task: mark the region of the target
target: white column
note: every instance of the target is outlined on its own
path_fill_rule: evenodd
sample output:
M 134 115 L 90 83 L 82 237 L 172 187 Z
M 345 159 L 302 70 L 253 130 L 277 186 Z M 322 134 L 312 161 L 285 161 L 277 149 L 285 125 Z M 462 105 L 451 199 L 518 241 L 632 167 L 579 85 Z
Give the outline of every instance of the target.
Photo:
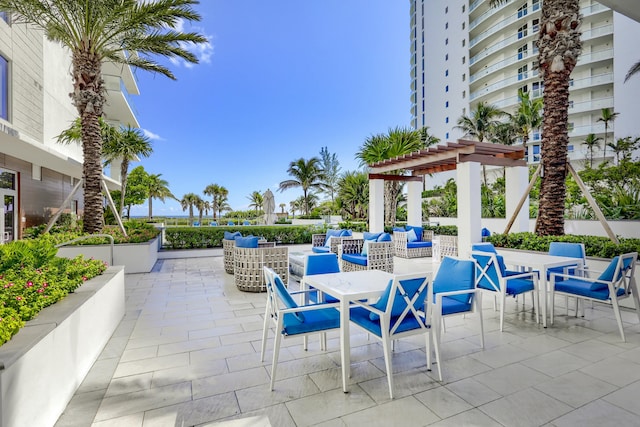
M 369 232 L 384 232 L 384 180 L 380 179 L 369 179 Z
M 506 216 L 507 220 L 511 218 L 515 210 L 520 199 L 525 192 L 528 185 L 528 167 L 524 166 L 506 167 L 506 187 L 505 191 L 506 205 Z M 524 232 L 529 231 L 529 198 L 527 197 L 511 228 L 511 232 Z M 491 230 L 492 233 L 497 232 L 501 233 L 505 230 Z
M 409 181 L 407 184 L 407 225 L 422 226 L 422 181 Z
M 458 234 L 458 255 L 465 258 L 470 252 L 472 243 L 481 242 L 481 185 L 480 164 L 475 162 L 464 162 L 457 165 Z

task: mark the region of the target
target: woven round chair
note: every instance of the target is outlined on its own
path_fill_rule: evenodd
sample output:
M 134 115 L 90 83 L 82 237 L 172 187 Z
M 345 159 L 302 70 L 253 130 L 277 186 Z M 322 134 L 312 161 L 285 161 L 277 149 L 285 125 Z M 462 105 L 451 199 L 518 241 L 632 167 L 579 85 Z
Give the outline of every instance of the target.
M 234 248 L 234 272 L 235 284 L 239 290 L 249 292 L 267 292 L 263 271 L 264 266 L 268 267 L 275 271 L 280 277 L 284 283 L 288 283 L 289 267 L 288 247 L 284 246 L 280 247 L 276 247 L 274 242 L 268 242 L 269 247 L 265 247 L 266 245 L 256 248 Z
M 234 274 L 234 260 L 235 240 L 231 240 L 223 239 L 223 255 L 225 272 L 229 274 Z M 275 242 L 267 242 L 264 238 L 258 242 L 258 247 L 270 247 L 275 246 Z

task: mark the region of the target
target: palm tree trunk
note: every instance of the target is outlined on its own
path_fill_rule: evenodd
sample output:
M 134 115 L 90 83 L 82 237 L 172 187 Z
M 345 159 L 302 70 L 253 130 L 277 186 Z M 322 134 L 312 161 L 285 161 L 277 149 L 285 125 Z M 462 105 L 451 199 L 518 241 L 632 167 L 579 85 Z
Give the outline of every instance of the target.
M 541 183 L 538 219 L 536 225 L 536 233 L 540 235 L 564 235 L 565 180 L 567 172 L 568 123 L 569 87 L 570 70 L 566 69 L 559 72 L 546 72 L 544 80 L 544 96 L 545 110 L 541 153 L 543 169 L 543 175 Z
M 148 215 L 150 221 L 152 218 L 152 199 L 153 199 L 150 195 L 149 200 L 149 204 Z
M 101 61 L 92 52 L 75 52 L 72 59 L 74 91 L 71 96 L 81 119 L 81 131 L 83 150 L 84 203 L 83 224 L 83 231 L 87 233 L 97 233 L 101 231 L 104 223 L 103 210 L 103 200 L 101 184 L 102 174 L 101 156 L 102 152 L 102 140 L 99 119 L 102 115 L 105 98 L 105 92 L 101 75 Z

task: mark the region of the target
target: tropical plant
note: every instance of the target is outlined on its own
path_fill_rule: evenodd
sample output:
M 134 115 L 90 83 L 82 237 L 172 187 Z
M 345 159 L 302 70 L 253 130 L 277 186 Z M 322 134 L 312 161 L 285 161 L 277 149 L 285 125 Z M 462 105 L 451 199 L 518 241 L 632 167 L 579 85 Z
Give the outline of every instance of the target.
M 531 99 L 529 93 L 519 89 L 518 94 L 519 103 L 515 112 L 510 118 L 510 120 L 514 127 L 518 135 L 522 139 L 524 146 L 528 142 L 530 133 L 534 130 L 540 128 L 543 119 L 542 114 L 543 102 L 542 98 L 537 98 Z
M 330 196 L 331 202 L 334 202 L 335 197 L 338 187 L 338 182 L 340 178 L 340 168 L 338 159 L 336 153 L 330 154 L 327 147 L 323 147 L 320 152 L 321 166 L 324 178 L 324 192 Z
M 303 206 L 301 201 L 299 197 L 298 199 L 297 199 L 290 201 L 290 209 L 292 213 L 292 217 L 295 218 L 295 213 L 296 211 L 300 211 L 301 212 L 303 208 L 302 206 Z
M 171 192 L 168 187 L 169 183 L 165 180 L 161 178 L 161 174 L 152 174 L 148 176 L 147 184 L 148 182 L 148 204 L 149 212 L 148 216 L 151 220 L 153 216 L 153 199 L 158 199 L 164 203 L 165 198 L 169 198 L 177 200 L 175 196 Z
M 193 223 L 194 209 L 198 204 L 198 201 L 202 199 L 194 193 L 186 193 L 180 201 L 181 206 L 184 211 L 189 210 L 189 223 L 191 224 Z
M 197 198 L 195 202 L 195 205 L 198 210 L 199 225 L 200 224 L 202 224 L 203 213 L 205 209 L 205 201 L 201 198 L 198 195 Z
M 513 122 L 509 121 L 504 123 L 499 123 L 493 126 L 491 133 L 491 142 L 498 144 L 506 145 L 511 146 L 516 142 L 517 138 L 521 136 L 518 129 L 516 127 Z
M 287 171 L 292 178 L 288 180 L 282 181 L 279 185 L 279 190 L 282 192 L 287 189 L 300 187 L 303 191 L 304 207 L 305 214 L 309 214 L 311 207 L 308 203 L 313 199 L 310 196 L 310 191 L 315 189 L 321 191 L 325 188 L 324 179 L 325 179 L 320 158 L 314 157 L 307 160 L 301 158 L 291 162 Z
M 129 163 L 139 159 L 139 157 L 149 157 L 153 151 L 151 145 L 151 140 L 138 129 L 128 126 L 117 131 L 117 137 L 108 139 L 103 145 L 103 153 L 105 160 L 105 165 L 109 165 L 119 160 L 120 162 L 120 173 L 122 188 L 126 190 L 121 192 L 119 211 L 120 218 L 124 209 Z
M 586 148 L 587 152 L 587 156 L 586 160 L 588 161 L 588 167 L 591 168 L 593 167 L 594 152 L 600 149 L 600 143 L 603 139 L 598 137 L 593 133 L 588 134 L 583 143 Z
M 428 128 L 428 126 L 424 126 L 417 131 L 420 133 L 420 138 L 425 148 L 426 147 L 427 147 L 435 145 L 439 143 L 441 139 L 429 133 Z
M 258 212 L 262 207 L 264 199 L 262 194 L 258 191 L 254 191 L 248 196 L 247 197 L 251 202 L 248 206 L 255 209 L 255 213 L 257 217 L 258 213 Z
M 630 68 L 625 78 L 625 83 L 635 74 L 639 72 L 640 72 L 640 61 L 638 61 Z
M 608 134 L 609 124 L 614 122 L 617 117 L 620 114 L 616 112 L 609 108 L 601 108 L 601 117 L 597 120 L 603 122 L 605 127 L 604 138 L 603 160 L 606 160 L 606 147 L 609 146 L 608 141 Z
M 199 21 L 200 17 L 191 6 L 198 3 L 194 0 L 162 0 L 158 1 L 112 0 L 91 1 L 79 0 L 0 0 L 0 10 L 11 13 L 14 21 L 26 23 L 43 30 L 47 38 L 60 43 L 69 50 L 72 60 L 71 70 L 73 87 L 70 95 L 79 115 L 82 125 L 84 196 L 84 230 L 89 233 L 101 232 L 103 224 L 102 189 L 102 166 L 101 162 L 102 142 L 99 118 L 103 116 L 103 108 L 106 101 L 106 91 L 102 77 L 102 64 L 108 61 L 119 64 L 124 64 L 162 74 L 175 80 L 173 73 L 165 66 L 154 60 L 155 56 L 183 59 L 192 63 L 198 63 L 197 57 L 187 50 L 187 45 L 207 42 L 206 38 L 196 33 L 180 31 L 184 21 Z
M 220 215 L 223 210 L 222 206 L 227 202 L 228 190 L 223 186 L 216 184 L 210 184 L 205 188 L 203 192 L 204 194 L 212 197 L 212 203 L 213 219 L 216 220 L 216 212 Z
M 580 7 L 579 0 L 546 0 L 542 3 L 540 29 L 537 44 L 539 51 L 538 62 L 544 85 L 543 100 L 544 110 L 541 152 L 541 161 L 544 172 L 541 182 L 536 233 L 540 235 L 564 235 L 565 179 L 567 174 L 568 128 L 569 91 L 570 77 L 582 50 L 579 27 L 581 23 Z M 492 7 L 505 3 L 510 0 L 489 0 Z
M 281 213 L 284 214 L 285 212 L 286 204 L 284 203 L 280 203 L 279 206 L 281 209 Z
M 342 175 L 338 183 L 338 197 L 342 206 L 342 215 L 347 219 L 363 219 L 367 218 L 369 199 L 369 183 L 367 173 L 360 171 L 348 171 Z
M 362 166 L 371 165 L 377 162 L 418 151 L 425 148 L 423 140 L 425 140 L 424 135 L 422 131 L 406 128 L 396 127 L 389 130 L 387 134 L 381 134 L 373 135 L 367 138 L 356 154 L 356 158 L 359 159 Z M 384 214 L 385 220 L 385 225 L 394 225 L 396 220 L 397 198 L 400 188 L 400 181 L 385 180 L 384 185 L 385 191 L 384 198 L 385 210 Z M 402 176 L 405 172 L 401 170 L 394 173 Z
M 615 142 L 611 142 L 606 145 L 611 148 L 615 156 L 616 160 L 616 164 L 620 164 L 623 159 L 631 160 L 631 156 L 633 152 L 640 144 L 640 137 L 633 138 L 630 136 L 622 138 L 618 138 Z

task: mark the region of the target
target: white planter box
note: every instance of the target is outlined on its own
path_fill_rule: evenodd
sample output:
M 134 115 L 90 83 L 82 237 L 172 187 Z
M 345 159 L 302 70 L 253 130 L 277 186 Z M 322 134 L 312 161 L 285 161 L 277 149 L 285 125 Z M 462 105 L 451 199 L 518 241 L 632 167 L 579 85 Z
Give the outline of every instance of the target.
M 146 243 L 126 244 L 114 244 L 113 265 L 124 265 L 126 274 L 135 273 L 147 273 L 151 271 L 158 258 L 158 251 L 160 236 Z M 101 260 L 111 265 L 111 261 L 110 244 L 96 245 L 65 246 L 58 249 L 58 256 L 69 258 L 73 258 L 81 254 L 88 258 L 92 258 Z
M 123 317 L 125 308 L 123 266 L 108 268 L 105 273 L 88 281 L 64 299 L 53 305 L 42 310 L 36 318 L 28 322 L 22 330 L 0 348 L 0 424 L 4 427 L 34 427 L 54 425 L 108 341 Z

